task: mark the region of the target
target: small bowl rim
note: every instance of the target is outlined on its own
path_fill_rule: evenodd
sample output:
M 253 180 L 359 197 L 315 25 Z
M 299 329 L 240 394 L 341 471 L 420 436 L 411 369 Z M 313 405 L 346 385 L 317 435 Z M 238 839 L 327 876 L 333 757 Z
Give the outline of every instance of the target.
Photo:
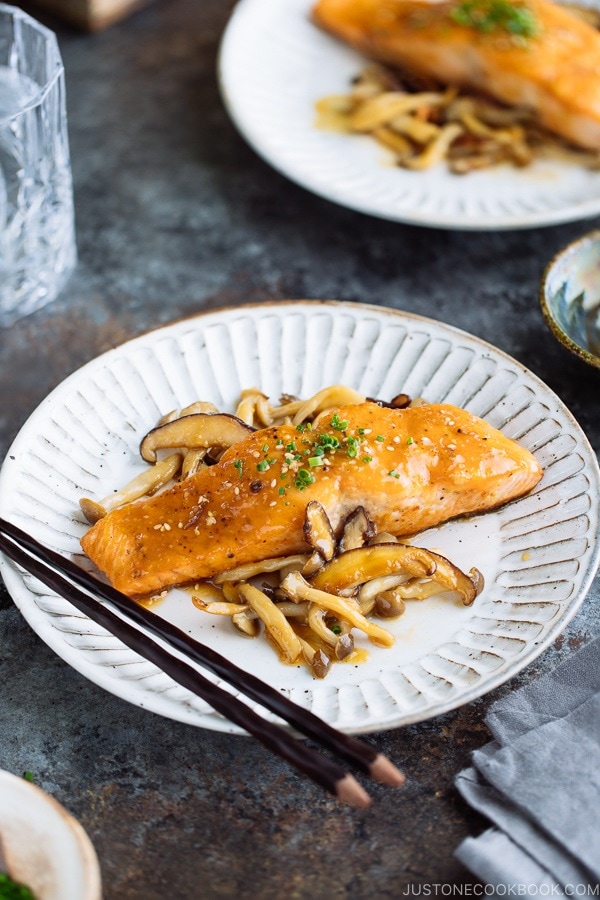
M 546 298 L 546 289 L 551 271 L 562 258 L 575 251 L 580 245 L 596 241 L 600 244 L 600 229 L 595 229 L 584 234 L 567 244 L 555 253 L 544 268 L 539 289 L 539 300 L 544 320 L 554 336 L 565 348 L 588 364 L 600 369 L 600 357 L 578 344 L 561 328 L 552 314 Z
M 7 822 L 6 811 L 10 809 L 11 801 L 19 800 L 19 815 L 15 821 L 22 822 L 31 821 L 31 816 L 43 806 L 54 823 L 56 833 L 69 835 L 78 857 L 84 882 L 81 900 L 102 900 L 102 878 L 98 856 L 90 838 L 77 818 L 53 796 L 36 784 L 8 770 L 0 769 L 0 793 L 7 804 L 1 816 L 2 822 L 0 829 L 6 839 Z M 28 885 L 26 872 L 18 871 L 12 876 Z M 55 860 L 56 872 L 64 870 L 64 853 L 62 859 Z M 45 891 L 35 896 L 47 896 Z

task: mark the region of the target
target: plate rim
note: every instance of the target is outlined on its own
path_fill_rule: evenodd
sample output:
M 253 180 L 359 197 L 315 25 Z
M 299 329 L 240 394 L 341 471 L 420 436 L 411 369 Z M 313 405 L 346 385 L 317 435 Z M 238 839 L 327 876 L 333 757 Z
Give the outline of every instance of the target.
M 27 418 L 10 446 L 0 470 L 0 512 L 3 505 L 3 486 L 10 473 L 9 459 L 39 415 L 85 374 L 101 367 L 106 359 L 126 353 L 130 348 L 161 336 L 212 318 L 218 321 L 223 314 L 233 316 L 249 311 L 276 315 L 281 308 L 311 308 L 311 313 L 320 308 L 334 308 L 340 313 L 358 311 L 364 314 L 427 325 L 479 347 L 482 352 L 499 358 L 534 382 L 546 397 L 550 399 L 575 428 L 581 446 L 586 450 L 593 477 L 600 485 L 600 466 L 587 436 L 573 414 L 555 392 L 524 364 L 491 343 L 462 329 L 433 318 L 395 308 L 366 303 L 323 299 L 285 299 L 280 301 L 251 302 L 202 311 L 153 328 L 99 354 L 81 366 L 56 385 Z M 519 656 L 494 676 L 481 679 L 469 690 L 461 690 L 459 697 L 428 704 L 426 709 L 404 714 L 399 724 L 397 712 L 394 721 L 385 721 L 339 728 L 348 733 L 378 732 L 427 720 L 456 709 L 485 695 L 512 678 L 529 665 L 553 642 L 579 610 L 586 598 L 600 562 L 600 541 L 589 554 L 586 570 L 581 579 L 577 602 L 571 602 L 544 638 L 527 649 L 525 663 Z M 19 611 L 38 636 L 63 660 L 86 678 L 120 699 L 172 719 L 213 730 L 243 735 L 245 732 L 225 720 L 195 721 L 198 713 L 190 710 L 183 711 L 177 706 L 172 712 L 157 710 L 113 690 L 100 679 L 95 679 L 86 671 L 81 671 L 53 642 L 48 640 L 36 621 L 38 611 L 44 620 L 48 617 L 38 609 L 19 568 L 0 554 L 0 567 L 7 589 Z

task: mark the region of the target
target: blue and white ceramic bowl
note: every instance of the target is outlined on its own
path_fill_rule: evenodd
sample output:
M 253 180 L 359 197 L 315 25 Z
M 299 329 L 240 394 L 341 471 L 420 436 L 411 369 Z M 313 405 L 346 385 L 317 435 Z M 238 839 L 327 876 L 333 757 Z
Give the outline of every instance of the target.
M 543 275 L 540 293 L 541 308 L 546 322 L 555 336 L 566 348 L 592 366 L 600 368 L 600 229 L 589 233 L 568 245 L 551 260 Z

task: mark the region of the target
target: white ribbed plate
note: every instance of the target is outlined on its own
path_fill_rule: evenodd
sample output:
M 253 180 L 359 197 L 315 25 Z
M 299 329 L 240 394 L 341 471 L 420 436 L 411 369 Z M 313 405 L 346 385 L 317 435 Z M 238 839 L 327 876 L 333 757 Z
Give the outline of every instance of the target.
M 329 132 L 315 127 L 315 101 L 326 96 L 347 92 L 351 80 L 365 64 L 363 58 L 314 26 L 308 17 L 314 0 L 239 0 L 222 40 L 219 68 L 222 96 L 233 122 L 252 147 L 275 169 L 315 194 L 358 211 L 391 220 L 425 226 L 464 229 L 517 229 L 544 226 L 592 217 L 600 213 L 600 173 L 565 163 L 541 160 L 522 170 L 504 166 L 463 176 L 451 175 L 443 165 L 422 173 L 393 167 L 390 156 L 370 138 Z
M 513 676 L 540 653 L 561 631 L 583 601 L 598 562 L 597 530 L 600 477 L 596 459 L 582 431 L 557 397 L 523 366 L 482 341 L 435 321 L 383 308 L 331 302 L 305 301 L 271 303 L 208 313 L 142 336 L 84 366 L 53 391 L 26 423 L 9 451 L 0 475 L 0 513 L 58 551 L 78 557 L 80 537 L 86 529 L 77 502 L 82 495 L 101 498 L 140 470 L 138 440 L 161 414 L 203 397 L 230 411 L 242 389 L 257 385 L 275 399 L 282 392 L 307 396 L 329 383 L 342 382 L 370 395 L 389 399 L 400 391 L 466 407 L 535 452 L 546 474 L 533 494 L 498 511 L 427 531 L 418 543 L 439 549 L 463 567 L 478 566 L 485 576 L 486 588 L 471 608 L 434 599 L 409 605 L 405 615 L 389 625 L 398 638 L 394 649 L 369 648 L 369 660 L 360 666 L 338 664 L 324 681 L 314 680 L 306 668 L 283 666 L 265 640 L 249 641 L 233 633 L 229 623 L 196 610 L 185 592 L 174 590 L 157 611 L 347 732 L 369 732 L 424 719 L 474 699 Z M 78 671 L 121 698 L 169 717 L 211 729 L 237 731 L 233 726 L 32 578 L 4 561 L 2 573 L 16 604 L 41 638 Z

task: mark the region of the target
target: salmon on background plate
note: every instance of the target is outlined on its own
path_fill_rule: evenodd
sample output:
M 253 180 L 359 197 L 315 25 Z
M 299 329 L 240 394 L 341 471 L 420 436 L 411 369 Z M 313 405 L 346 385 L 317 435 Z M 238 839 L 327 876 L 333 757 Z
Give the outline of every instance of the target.
M 307 504 L 315 499 L 323 506 L 335 531 L 354 508 L 362 506 L 379 531 L 405 537 L 456 517 L 490 510 L 530 491 L 543 475 L 536 457 L 484 421 L 461 408 L 435 403 L 401 409 L 385 408 L 371 401 L 323 412 L 306 430 L 288 424 L 253 431 L 226 450 L 218 462 L 155 496 L 113 510 L 94 524 L 81 541 L 85 552 L 117 589 L 132 596 L 147 595 L 174 585 L 205 579 L 243 564 L 308 551 L 304 529 Z
M 443 83 L 484 92 L 507 105 L 528 107 L 535 113 L 537 121 L 547 129 L 583 148 L 600 151 L 600 34 L 594 27 L 565 8 L 547 0 L 358 0 L 317 0 L 312 15 L 317 24 L 372 59 L 399 67 L 417 75 L 434 78 Z

